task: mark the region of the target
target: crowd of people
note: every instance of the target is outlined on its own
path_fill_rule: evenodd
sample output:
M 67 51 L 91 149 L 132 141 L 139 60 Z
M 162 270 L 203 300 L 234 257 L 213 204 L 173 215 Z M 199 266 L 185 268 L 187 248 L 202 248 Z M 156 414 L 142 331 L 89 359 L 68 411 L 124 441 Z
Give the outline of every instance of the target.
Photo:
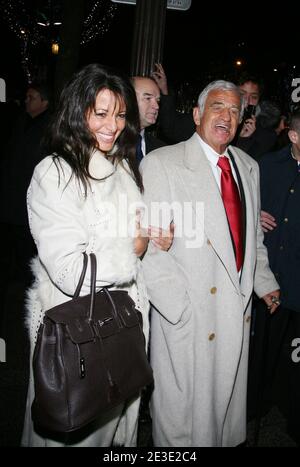
M 285 351 L 291 341 L 300 336 L 298 288 L 300 215 L 297 206 L 300 189 L 300 113 L 296 112 L 287 119 L 274 102 L 263 99 L 263 86 L 256 77 L 247 74 L 236 84 L 221 79 L 210 83 L 200 93 L 191 114 L 178 113 L 162 64 L 157 64 L 152 76 L 135 76 L 130 78 L 103 65 L 91 64 L 79 70 L 65 86 L 56 109 L 51 109 L 51 93 L 43 84 L 32 83 L 27 91 L 26 108 L 3 148 L 1 167 L 3 213 L 2 228 L 6 235 L 5 250 L 1 254 L 2 277 L 3 299 L 7 280 L 22 280 L 26 294 L 26 330 L 30 344 L 28 387 L 21 446 L 136 446 L 139 417 L 141 413 L 141 394 L 99 417 L 90 427 L 74 434 L 43 433 L 31 420 L 31 406 L 34 396 L 34 383 L 31 365 L 38 327 L 46 310 L 66 301 L 74 294 L 82 268 L 83 252 L 96 254 L 98 266 L 96 281 L 97 289 L 112 287 L 127 291 L 142 314 L 145 342 L 154 376 L 154 385 L 142 399 L 147 406 L 150 397 L 153 445 L 158 447 L 237 446 L 246 442 L 248 393 L 248 417 L 257 415 L 260 395 L 268 393 L 267 404 L 273 404 L 272 389 L 281 359 L 288 370 L 289 411 L 287 416 L 289 434 L 300 443 L 300 397 L 298 390 L 300 366 L 291 360 L 292 347 Z M 88 295 L 90 277 L 87 273 L 81 292 Z M 7 319 L 8 307 L 3 303 L 5 311 L 1 323 Z M 261 388 L 262 367 L 267 375 Z M 266 324 L 272 323 L 266 337 Z M 269 345 L 264 356 L 266 338 Z M 125 213 L 123 199 L 128 203 Z

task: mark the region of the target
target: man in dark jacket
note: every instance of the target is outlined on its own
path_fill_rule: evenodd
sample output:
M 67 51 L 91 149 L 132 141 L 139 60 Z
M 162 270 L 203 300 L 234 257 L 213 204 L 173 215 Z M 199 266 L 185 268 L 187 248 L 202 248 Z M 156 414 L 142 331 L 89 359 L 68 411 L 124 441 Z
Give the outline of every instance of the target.
M 6 147 L 1 165 L 1 180 L 0 193 L 2 234 L 6 233 L 7 239 L 5 246 L 5 256 L 9 261 L 9 269 L 13 264 L 15 269 L 10 271 L 12 278 L 26 282 L 30 275 L 28 267 L 28 262 L 35 251 L 33 242 L 29 231 L 27 218 L 26 195 L 34 167 L 44 156 L 41 142 L 49 121 L 49 91 L 46 85 L 42 83 L 32 83 L 27 90 L 25 102 L 25 112 L 18 117 L 12 130 L 10 139 Z
M 300 111 L 291 116 L 288 134 L 291 144 L 280 150 L 263 156 L 260 162 L 261 184 L 261 224 L 266 236 L 264 242 L 267 248 L 270 266 L 281 288 L 281 305 L 275 315 L 271 317 L 268 351 L 263 357 L 263 336 L 268 315 L 262 304 L 257 309 L 254 330 L 254 336 L 250 361 L 249 384 L 249 402 L 252 408 L 255 404 L 258 381 L 261 376 L 258 369 L 261 365 L 261 359 L 266 357 L 264 375 L 266 385 L 264 389 L 265 397 L 270 403 L 275 402 L 282 406 L 282 400 L 287 411 L 288 432 L 300 444 L 300 365 L 295 358 L 294 347 L 300 344 L 295 339 L 300 338 L 300 190 Z M 276 397 L 272 400 L 271 394 L 276 370 L 277 374 Z M 284 364 L 279 366 L 279 361 Z
M 154 65 L 156 70 L 152 73 L 153 77 L 159 88 L 161 93 L 160 110 L 158 125 L 163 138 L 170 144 L 175 144 L 190 138 L 195 131 L 195 125 L 192 112 L 184 113 L 179 112 L 176 108 L 176 99 L 174 94 L 169 91 L 167 78 L 162 64 L 158 63 Z
M 1 427 L 0 444 L 16 446 L 20 443 L 25 409 L 29 369 L 29 353 L 28 332 L 25 328 L 24 309 L 25 291 L 32 279 L 29 263 L 36 251 L 29 229 L 27 217 L 26 200 L 27 189 L 29 185 L 35 165 L 46 155 L 41 144 L 42 139 L 45 134 L 49 118 L 49 92 L 45 84 L 30 84 L 27 91 L 25 103 L 25 112 L 16 118 L 9 137 L 1 162 L 0 202 L 1 206 L 1 227 L 2 246 L 0 256 L 0 334 L 7 344 L 7 362 L 4 366 L 1 390 L 4 398 L 0 401 Z
M 152 78 L 136 76 L 132 78 L 132 82 L 135 89 L 139 111 L 140 127 L 140 138 L 137 147 L 137 159 L 139 163 L 145 155 L 154 150 L 165 145 L 166 144 L 157 138 L 147 129 L 156 123 L 158 115 L 160 102 L 160 91 L 158 86 Z

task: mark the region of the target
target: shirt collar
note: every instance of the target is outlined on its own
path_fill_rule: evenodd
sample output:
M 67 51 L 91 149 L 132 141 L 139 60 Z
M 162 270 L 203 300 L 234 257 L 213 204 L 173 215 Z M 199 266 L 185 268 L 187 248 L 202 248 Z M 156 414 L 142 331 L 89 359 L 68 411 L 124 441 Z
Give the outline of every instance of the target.
M 210 163 L 217 167 L 217 164 L 220 156 L 225 156 L 230 159 L 229 156 L 227 148 L 226 149 L 222 155 L 218 154 L 214 149 L 205 142 L 204 142 L 202 138 L 198 135 L 199 141 L 206 156 Z
M 296 161 L 298 165 L 299 167 L 300 165 L 300 161 L 297 159 L 296 158 L 294 155 L 293 150 L 291 145 L 291 154 L 293 159 L 296 160 Z

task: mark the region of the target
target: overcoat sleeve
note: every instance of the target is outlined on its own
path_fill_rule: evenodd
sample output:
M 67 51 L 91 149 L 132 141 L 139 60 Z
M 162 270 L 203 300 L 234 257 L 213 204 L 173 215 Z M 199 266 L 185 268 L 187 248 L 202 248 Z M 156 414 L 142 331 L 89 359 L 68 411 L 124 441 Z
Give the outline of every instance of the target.
M 142 265 L 150 301 L 154 306 L 170 323 L 175 324 L 181 321 L 190 304 L 184 276 L 179 266 L 172 255 L 172 248 L 166 252 L 154 247 L 150 241 L 147 251 L 142 261 Z M 143 159 L 141 166 L 144 188 L 144 201 L 147 209 L 149 225 L 153 225 L 151 218 L 151 209 L 158 209 L 158 203 L 164 203 L 165 209 L 169 205 L 169 221 L 172 221 L 172 203 L 168 176 L 158 155 L 152 154 Z

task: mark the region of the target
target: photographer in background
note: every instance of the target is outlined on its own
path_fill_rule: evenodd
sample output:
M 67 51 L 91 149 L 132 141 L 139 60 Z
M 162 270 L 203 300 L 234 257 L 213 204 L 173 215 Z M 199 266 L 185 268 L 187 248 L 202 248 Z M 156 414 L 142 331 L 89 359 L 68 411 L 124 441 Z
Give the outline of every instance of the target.
M 246 107 L 243 120 L 237 133 L 237 136 L 232 144 L 243 150 L 253 157 L 254 159 L 259 160 L 262 155 L 272 150 L 276 143 L 277 135 L 274 129 L 265 124 L 266 117 L 265 114 L 261 115 L 261 108 L 262 104 L 259 103 L 261 98 L 263 88 L 261 82 L 256 77 L 244 74 L 239 81 L 238 85 L 244 97 Z

